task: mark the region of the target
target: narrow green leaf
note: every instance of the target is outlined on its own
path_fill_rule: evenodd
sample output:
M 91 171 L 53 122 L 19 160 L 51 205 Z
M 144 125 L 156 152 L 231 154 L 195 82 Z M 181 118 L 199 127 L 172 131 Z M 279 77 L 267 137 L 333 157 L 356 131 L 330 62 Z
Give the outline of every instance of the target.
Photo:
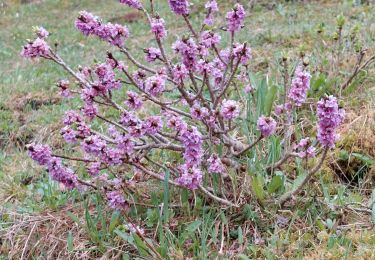
M 265 197 L 262 183 L 259 177 L 260 176 L 253 176 L 251 184 L 252 188 L 253 191 L 258 200 L 262 202 L 264 200 L 264 196 Z
M 270 115 L 270 114 L 272 110 L 273 104 L 276 98 L 277 94 L 278 88 L 276 85 L 273 85 L 269 87 L 266 95 L 264 107 L 264 111 L 266 115 Z
M 283 180 L 282 176 L 278 175 L 275 175 L 272 179 L 270 183 L 268 184 L 267 189 L 269 193 L 273 193 L 280 189 L 281 188 L 283 184 Z
M 73 236 L 71 231 L 68 232 L 67 243 L 67 247 L 69 252 L 72 252 L 73 250 Z

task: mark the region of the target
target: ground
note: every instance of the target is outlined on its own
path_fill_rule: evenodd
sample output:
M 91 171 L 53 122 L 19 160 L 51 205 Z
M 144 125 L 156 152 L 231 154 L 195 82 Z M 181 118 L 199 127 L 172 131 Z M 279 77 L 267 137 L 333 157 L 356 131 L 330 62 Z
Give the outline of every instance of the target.
M 65 149 L 59 134 L 61 116 L 70 107 L 79 108 L 79 100 L 62 100 L 57 93 L 56 81 L 67 77 L 62 70 L 44 61 L 27 61 L 18 56 L 25 39 L 32 37 L 32 26 L 44 26 L 51 34 L 51 41 L 64 59 L 74 67 L 92 63 L 94 58 L 104 59 L 106 50 L 112 50 L 107 44 L 83 36 L 74 28 L 73 22 L 80 10 L 88 10 L 108 21 L 129 25 L 132 36 L 129 45 L 141 57 L 143 43 L 150 39 L 145 19 L 137 13 L 119 5 L 115 0 L 90 1 L 86 0 L 6 1 L 0 4 L 0 197 L 1 203 L 0 208 L 0 259 L 11 259 L 34 256 L 49 257 L 115 257 L 127 252 L 131 258 L 135 247 L 113 230 L 117 215 L 102 209 L 101 200 L 94 198 L 87 199 L 77 192 L 66 192 L 63 188 L 48 180 L 47 174 L 30 160 L 25 152 L 25 145 L 33 141 L 50 143 L 56 149 Z M 256 206 L 244 210 L 248 217 L 241 241 L 225 250 L 236 252 L 239 259 L 255 258 L 280 259 L 290 258 L 321 259 L 375 259 L 375 209 L 370 209 L 375 200 L 374 180 L 375 170 L 375 132 L 374 93 L 375 71 L 373 65 L 365 69 L 341 95 L 342 105 L 347 109 L 347 119 L 340 130 L 341 136 L 338 147 L 316 177 L 312 186 L 318 191 L 315 198 L 309 198 L 288 209 L 277 211 L 272 220 L 266 218 L 268 213 Z M 349 37 L 359 24 L 359 38 L 368 58 L 375 53 L 375 7 L 370 5 L 353 5 L 353 1 L 306 1 L 302 2 L 266 1 L 257 1 L 246 21 L 246 27 L 238 39 L 248 41 L 253 50 L 252 66 L 257 72 L 268 73 L 277 82 L 282 80 L 280 76 L 275 76 L 280 69 L 280 60 L 286 56 L 292 60 L 302 55 L 310 64 L 315 75 L 328 70 L 327 78 L 315 78 L 315 92 L 319 95 L 325 91 L 332 92 L 333 86 L 339 85 L 349 76 L 356 61 L 355 46 L 343 39 L 340 59 L 330 70 L 333 55 L 338 43 L 334 40 L 337 27 L 337 16 L 342 15 L 347 19 L 343 31 Z M 201 219 L 190 218 L 185 236 L 204 231 L 212 216 L 208 213 Z M 166 17 L 168 28 L 178 31 L 184 30 L 181 22 L 175 23 L 167 5 L 162 1 L 156 5 L 161 15 Z M 199 5 L 192 6 L 192 15 L 194 23 L 203 17 Z M 196 248 L 191 243 L 204 243 L 193 236 L 182 244 Z M 173 257 L 182 259 L 181 245 L 176 245 Z M 221 7 L 229 7 L 230 3 L 221 0 Z M 248 244 L 247 233 L 256 239 Z M 239 230 L 233 230 L 233 237 L 238 238 Z M 218 214 L 223 219 L 232 212 Z M 275 225 L 272 231 L 267 231 L 267 225 Z M 290 220 L 285 227 L 282 223 L 286 218 Z M 201 249 L 200 254 L 207 255 L 206 249 Z M 148 219 L 152 223 L 152 210 Z M 211 229 L 219 232 L 220 226 Z M 230 227 L 223 223 L 221 229 Z M 338 201 L 338 207 L 331 204 Z M 114 221 L 107 224 L 108 218 Z

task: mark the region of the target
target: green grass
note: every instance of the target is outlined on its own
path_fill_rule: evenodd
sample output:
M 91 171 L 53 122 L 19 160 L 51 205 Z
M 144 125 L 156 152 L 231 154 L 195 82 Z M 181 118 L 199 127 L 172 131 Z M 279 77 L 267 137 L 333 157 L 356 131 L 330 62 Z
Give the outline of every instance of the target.
M 33 37 L 32 26 L 44 26 L 51 34 L 50 43 L 58 43 L 56 48 L 67 63 L 74 68 L 91 64 L 105 59 L 105 50 L 115 50 L 97 39 L 83 37 L 74 27 L 73 23 L 79 10 L 88 10 L 108 21 L 127 23 L 124 17 L 131 11 L 114 0 L 88 1 L 47 0 L 40 4 L 10 4 L 0 10 L 0 197 L 4 202 L 1 207 L 0 230 L 10 230 L 18 222 L 25 223 L 24 230 L 17 233 L 24 243 L 33 226 L 24 222 L 27 216 L 38 215 L 42 220 L 48 212 L 56 218 L 50 222 L 40 222 L 56 237 L 64 256 L 78 257 L 88 253 L 92 256 L 113 256 L 120 252 L 124 258 L 140 254 L 149 257 L 149 250 L 138 237 L 127 235 L 124 218 L 106 210 L 99 196 L 86 197 L 78 192 L 61 191 L 59 185 L 48 180 L 47 174 L 29 160 L 24 150 L 24 145 L 34 140 L 51 143 L 58 150 L 69 151 L 59 136 L 59 119 L 68 108 L 80 108 L 81 103 L 76 99 L 66 101 L 48 102 L 57 97 L 55 84 L 57 80 L 66 78 L 64 71 L 51 63 L 44 61 L 31 62 L 20 58 L 19 53 L 26 39 Z M 197 195 L 194 207 L 190 207 L 184 191 L 179 199 L 186 208 L 189 217 L 180 218 L 179 212 L 172 207 L 161 209 L 156 206 L 172 204 L 175 199 L 166 191 L 173 188 L 164 183 L 164 193 L 156 187 L 146 187 L 152 199 L 153 208 L 132 207 L 130 215 L 155 231 L 155 235 L 160 245 L 159 253 L 164 257 L 178 258 L 189 255 L 199 259 L 220 257 L 220 246 L 223 242 L 239 259 L 256 258 L 299 258 L 341 259 L 345 257 L 363 259 L 374 258 L 375 233 L 364 229 L 357 231 L 354 224 L 361 222 L 371 223 L 371 216 L 365 214 L 357 215 L 339 208 L 331 209 L 327 204 L 343 205 L 348 202 L 370 203 L 371 190 L 341 185 L 331 166 L 327 165 L 317 177 L 316 187 L 324 198 L 323 203 L 310 198 L 298 204 L 289 211 L 282 212 L 253 203 L 237 211 L 223 210 L 206 206 L 203 198 Z M 287 55 L 293 62 L 299 57 L 301 51 L 305 52 L 314 71 L 327 70 L 329 61 L 327 57 L 336 47 L 332 37 L 336 29 L 336 17 L 342 13 L 346 18 L 345 32 L 358 23 L 361 27 L 360 41 L 374 54 L 375 29 L 374 6 L 352 6 L 352 1 L 339 1 L 332 3 L 283 3 L 279 0 L 271 10 L 260 4 L 256 5 L 246 21 L 246 26 L 237 41 L 248 41 L 253 50 L 254 57 L 251 66 L 255 72 L 268 73 L 271 82 L 281 86 L 282 79 L 279 75 L 281 57 Z M 347 110 L 359 114 L 372 110 L 373 98 L 374 69 L 370 69 L 366 74 L 359 77 L 343 97 Z M 344 161 L 372 168 L 367 174 L 373 174 L 371 147 L 362 144 L 364 137 L 348 130 L 337 152 Z M 346 57 L 339 69 L 340 77 L 331 78 L 322 72 L 321 77 L 312 80 L 317 95 L 332 91 L 332 85 L 343 80 L 350 71 L 353 60 L 352 48 L 343 46 L 342 54 Z M 151 39 L 144 17 L 128 24 L 132 35 L 128 44 L 135 52 L 137 57 L 142 57 L 142 48 L 146 43 L 155 44 Z M 157 1 L 156 7 L 161 16 L 166 17 L 167 25 L 171 32 L 175 30 L 182 32 L 183 27 L 168 10 L 167 1 Z M 252 184 L 258 201 L 263 199 L 265 190 L 256 186 L 268 180 L 260 173 Z M 252 171 L 259 172 L 261 166 L 260 160 L 272 161 L 278 156 L 276 149 L 270 149 L 276 153 L 267 158 L 261 158 L 255 166 L 249 161 Z M 196 4 L 192 16 L 194 26 L 204 15 Z M 58 249 L 51 253 L 46 245 L 34 255 L 58 256 Z M 351 226 L 338 232 L 334 224 L 327 224 L 335 221 L 341 221 Z M 279 216 L 287 217 L 290 221 L 287 227 L 274 224 Z M 0 259 L 5 258 L 9 248 L 0 246 Z M 326 24 L 323 36 L 316 34 L 320 23 Z M 344 152 L 361 154 L 349 160 L 344 158 Z M 373 130 L 370 113 L 364 125 Z M 46 101 L 39 107 L 34 107 L 35 100 Z M 18 251 L 18 258 L 22 253 L 24 244 L 20 243 Z M 269 145 L 277 148 L 277 141 L 275 137 Z M 32 236 L 30 243 L 39 241 L 37 236 Z M 231 6 L 225 0 L 221 6 Z M 169 37 L 168 43 L 174 42 L 174 37 Z M 332 164 L 341 160 L 332 158 Z M 249 113 L 249 121 L 254 116 Z M 354 174 L 360 171 L 354 168 Z

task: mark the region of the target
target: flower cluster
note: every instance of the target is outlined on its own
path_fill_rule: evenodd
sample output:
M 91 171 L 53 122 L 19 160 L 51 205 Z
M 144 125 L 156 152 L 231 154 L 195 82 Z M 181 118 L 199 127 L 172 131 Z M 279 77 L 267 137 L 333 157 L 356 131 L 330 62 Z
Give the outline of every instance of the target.
M 296 69 L 294 78 L 293 78 L 289 94 L 288 93 L 288 98 L 297 106 L 301 106 L 305 101 L 307 96 L 307 92 L 310 87 L 310 80 L 311 76 L 310 73 L 305 70 L 300 66 Z
M 186 0 L 169 0 L 169 4 L 171 9 L 175 14 L 180 15 L 185 15 L 189 14 L 189 2 Z
M 200 32 L 189 21 L 189 0 L 169 0 L 170 9 L 186 22 L 188 30 L 184 36 L 166 40 L 167 36 L 172 38 L 173 34 L 167 32 L 164 19 L 158 16 L 155 10 L 148 11 L 139 0 L 120 0 L 120 2 L 145 14 L 157 47 L 144 46 L 145 60 L 138 60 L 129 46 L 123 47 L 129 35 L 128 27 L 122 25 L 106 23 L 89 12 L 81 11 L 74 25 L 85 36 L 93 35 L 115 46 L 114 51 L 108 52 L 105 61 L 97 61 L 92 65 L 82 66 L 76 71 L 68 66 L 58 54 L 51 50 L 46 42 L 49 33 L 42 27 L 36 29 L 37 40 L 27 43 L 21 54 L 28 58 L 41 57 L 53 61 L 68 71 L 75 81 L 61 80 L 56 84 L 63 97 L 79 96 L 83 105 L 74 111 L 67 111 L 63 119 L 63 126 L 60 132 L 65 141 L 76 148 L 71 150 L 78 154 L 73 157 L 53 154 L 49 146 L 32 144 L 28 148 L 30 157 L 48 170 L 50 177 L 70 188 L 86 185 L 101 191 L 112 209 L 123 210 L 128 208 L 128 195 L 121 190 L 127 185 L 140 185 L 151 178 L 163 181 L 167 170 L 171 173 L 169 182 L 173 185 L 192 190 L 198 189 L 211 198 L 227 205 L 234 204 L 212 193 L 213 188 L 204 186 L 212 184 L 216 174 L 222 174 L 223 179 L 232 169 L 244 172 L 247 151 L 260 152 L 253 146 L 260 142 L 266 142 L 271 135 L 282 133 L 284 118 L 278 115 L 286 111 L 290 112 L 293 106 L 299 107 L 305 102 L 311 75 L 300 66 L 296 70 L 286 104 L 276 106 L 274 113 L 276 120 L 270 116 L 259 116 L 255 126 L 253 119 L 262 110 L 257 97 L 263 95 L 259 85 L 249 76 L 253 73 L 249 65 L 253 53 L 248 43 L 234 41 L 236 32 L 243 27 L 246 13 L 242 5 L 238 4 L 226 15 L 227 28 L 232 40 L 230 46 L 221 43 L 222 32 L 213 25 L 214 14 L 219 11 L 216 0 L 208 0 L 205 6 L 206 14 Z M 330 96 L 318 102 L 318 139 L 323 147 L 332 147 L 336 138 L 336 130 L 343 118 L 343 110 L 339 109 L 335 98 Z M 308 159 L 315 156 L 315 148 L 309 138 L 304 138 L 288 150 L 292 156 Z M 87 172 L 83 179 L 64 165 L 68 159 L 83 165 Z M 261 155 L 266 154 L 267 145 L 260 145 Z M 241 97 L 240 91 L 247 93 L 251 100 Z M 128 226 L 131 233 L 138 229 L 134 226 Z M 163 45 L 173 41 L 172 49 Z M 247 140 L 256 141 L 251 144 Z M 276 131 L 278 124 L 280 131 Z
M 257 126 L 260 132 L 262 137 L 268 137 L 274 133 L 275 132 L 277 123 L 276 122 L 272 117 L 268 117 L 262 116 L 258 119 L 257 124 Z
M 239 30 L 243 24 L 245 19 L 246 13 L 242 5 L 238 4 L 233 8 L 233 10 L 227 13 L 226 17 L 228 29 L 230 32 L 234 32 Z
M 113 45 L 120 47 L 124 46 L 124 42 L 129 36 L 129 32 L 127 27 L 122 25 L 109 23 L 105 24 L 102 23 L 99 18 L 88 12 L 82 11 L 77 19 L 75 23 L 76 28 L 81 31 L 84 35 L 88 36 L 91 35 L 95 35 L 105 41 Z M 126 1 L 129 2 L 136 2 L 134 1 Z
M 318 102 L 317 110 L 318 122 L 318 139 L 321 144 L 325 147 L 329 147 L 330 148 L 334 147 L 336 141 L 338 137 L 336 130 L 339 127 L 343 120 L 345 115 L 345 111 L 339 108 L 336 97 L 329 96 L 322 99 Z

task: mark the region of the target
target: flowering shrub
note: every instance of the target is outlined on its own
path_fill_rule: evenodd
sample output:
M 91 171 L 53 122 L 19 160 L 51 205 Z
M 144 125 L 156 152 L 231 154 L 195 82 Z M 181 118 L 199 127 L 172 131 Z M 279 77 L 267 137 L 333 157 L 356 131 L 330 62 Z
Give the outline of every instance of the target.
M 225 15 L 226 33 L 220 34 L 215 24 L 222 26 L 219 20 L 215 21 L 219 8 L 215 0 L 210 0 L 205 4 L 206 16 L 199 31 L 189 21 L 190 3 L 186 0 L 168 0 L 172 12 L 186 23 L 189 34 L 176 38 L 170 49 L 165 46 L 165 38 L 175 35 L 167 32 L 167 23 L 155 11 L 150 0 L 150 9 L 137 0 L 120 0 L 120 3 L 144 13 L 157 46 L 144 46 L 146 64 L 135 57 L 127 44 L 127 39 L 132 36 L 127 26 L 103 22 L 99 17 L 86 11 L 80 12 L 74 26 L 85 36 L 98 38 L 117 48 L 118 53 L 108 52 L 106 61 L 74 71 L 47 43 L 49 33 L 41 27 L 36 30 L 37 39 L 24 45 L 21 55 L 30 59 L 41 58 L 52 61 L 61 66 L 76 80 L 73 84 L 66 80 L 59 81 L 57 85 L 63 97 L 80 96 L 83 106 L 79 111 L 70 110 L 65 113 L 61 134 L 66 142 L 80 147 L 81 153 L 76 157 L 53 153 L 48 145 L 34 143 L 27 146 L 30 157 L 47 169 L 51 179 L 63 183 L 67 188 L 92 189 L 101 193 L 112 209 L 126 210 L 131 203 L 129 195 L 124 190 L 150 178 L 190 191 L 199 191 L 210 200 L 218 202 L 222 206 L 239 207 L 241 202 L 231 191 L 225 181 L 219 184 L 223 186 L 220 192 L 211 184 L 218 175 L 225 180 L 242 179 L 256 158 L 267 156 L 269 152 L 269 142 L 277 139 L 281 153 L 276 160 L 259 168 L 270 174 L 292 158 L 303 158 L 318 163 L 308 171 L 303 182 L 294 189 L 288 190 L 277 201 L 282 204 L 298 193 L 311 177 L 320 168 L 328 150 L 333 147 L 337 138 L 336 130 L 344 119 L 344 111 L 338 107 L 337 99 L 332 96 L 323 97 L 316 105 L 317 127 L 317 137 L 297 135 L 292 129 L 310 109 L 305 109 L 311 77 L 306 64 L 298 62 L 291 81 L 278 89 L 279 94 L 266 99 L 271 109 L 265 109 L 265 97 L 271 89 L 254 81 L 250 67 L 252 52 L 249 44 L 236 42 L 236 35 L 245 24 L 246 13 L 243 6 L 237 4 Z M 69 160 L 84 164 L 87 174 L 79 175 L 69 165 Z M 221 42 L 222 37 L 230 37 L 230 45 L 224 46 Z M 100 130 L 91 126 L 94 120 L 102 122 Z M 134 232 L 140 233 L 137 228 L 130 224 Z M 109 116 L 105 116 L 109 110 L 116 111 Z M 120 59 L 120 54 L 125 55 L 125 60 Z M 314 159 L 320 154 L 320 159 Z

